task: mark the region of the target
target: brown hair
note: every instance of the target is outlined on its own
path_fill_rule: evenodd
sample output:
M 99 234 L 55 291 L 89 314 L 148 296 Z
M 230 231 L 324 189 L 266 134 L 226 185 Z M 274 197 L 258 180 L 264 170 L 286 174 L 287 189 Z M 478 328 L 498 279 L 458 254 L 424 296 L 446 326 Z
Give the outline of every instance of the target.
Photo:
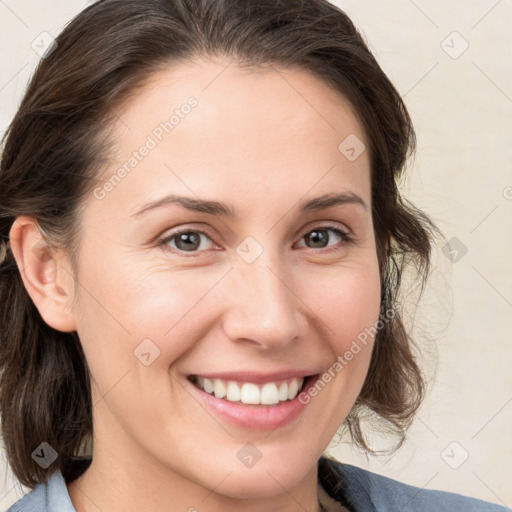
M 371 164 L 372 212 L 382 284 L 382 313 L 395 307 L 403 270 L 412 263 L 424 285 L 430 270 L 431 243 L 437 229 L 428 216 L 400 197 L 397 185 L 407 159 L 416 147 L 415 135 L 406 106 L 347 15 L 326 0 L 104 0 L 91 5 L 70 22 L 57 39 L 57 48 L 40 62 L 4 139 L 0 171 L 0 240 L 7 240 L 14 220 L 19 214 L 34 217 L 49 246 L 67 248 L 76 264 L 79 242 L 80 203 L 96 184 L 103 159 L 108 158 L 108 145 L 103 136 L 113 119 L 113 108 L 135 91 L 154 72 L 179 61 L 186 62 L 197 56 L 228 56 L 241 66 L 297 66 L 312 73 L 352 102 L 364 126 Z M 80 453 L 92 435 L 92 412 L 89 371 L 77 333 L 63 333 L 46 325 L 25 289 L 11 251 L 0 268 L 0 395 L 1 431 L 9 463 L 19 482 L 32 488 L 59 468 L 65 476 L 71 457 Z M 397 433 L 401 443 L 424 394 L 424 380 L 415 359 L 413 343 L 398 312 L 378 332 L 368 374 L 359 397 L 345 422 L 356 443 L 371 453 L 361 429 L 361 415 L 368 410 L 378 416 Z M 30 455 L 45 440 L 60 456 L 46 471 L 36 464 Z

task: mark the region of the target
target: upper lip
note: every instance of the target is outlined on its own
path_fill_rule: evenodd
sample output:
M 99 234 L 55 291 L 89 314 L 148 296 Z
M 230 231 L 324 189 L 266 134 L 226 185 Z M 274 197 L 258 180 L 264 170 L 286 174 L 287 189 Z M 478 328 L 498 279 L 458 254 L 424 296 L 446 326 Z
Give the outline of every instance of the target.
M 248 382 L 258 384 L 264 384 L 270 382 L 277 382 L 294 378 L 306 378 L 317 374 L 319 372 L 307 370 L 288 369 L 269 373 L 265 373 L 250 371 L 222 372 L 214 372 L 191 374 L 189 377 L 193 376 L 211 379 L 220 379 L 228 381 Z

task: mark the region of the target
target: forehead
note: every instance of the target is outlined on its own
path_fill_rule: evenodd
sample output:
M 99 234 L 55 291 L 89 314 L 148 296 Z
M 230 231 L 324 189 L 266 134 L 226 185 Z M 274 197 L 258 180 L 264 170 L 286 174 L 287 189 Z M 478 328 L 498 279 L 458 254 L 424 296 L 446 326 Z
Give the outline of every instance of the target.
M 228 59 L 207 59 L 203 58 L 164 69 L 156 73 L 116 112 L 118 119 L 113 131 L 114 149 L 111 164 L 103 176 L 106 181 L 123 166 L 122 182 L 116 185 L 110 196 L 133 206 L 132 211 L 143 195 L 145 200 L 157 197 L 161 189 L 205 197 L 215 196 L 219 199 L 230 197 L 236 192 L 259 201 L 263 209 L 277 200 L 307 195 L 309 190 L 316 195 L 332 191 L 351 190 L 362 196 L 370 197 L 369 162 L 368 152 L 364 151 L 355 159 L 349 159 L 343 151 L 346 140 L 358 142 L 357 152 L 366 144 L 362 127 L 353 108 L 342 95 L 305 70 L 270 66 L 263 68 L 242 68 Z M 262 197 L 270 202 L 263 207 Z

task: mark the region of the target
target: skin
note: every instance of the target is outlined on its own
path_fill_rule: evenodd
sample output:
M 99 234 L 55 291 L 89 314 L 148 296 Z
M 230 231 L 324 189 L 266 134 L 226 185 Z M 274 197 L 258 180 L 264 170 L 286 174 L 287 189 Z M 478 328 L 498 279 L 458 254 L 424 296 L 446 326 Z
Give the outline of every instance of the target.
M 92 375 L 94 436 L 93 461 L 89 469 L 67 487 L 77 512 L 104 510 L 109 512 L 189 510 L 220 512 L 317 511 L 317 462 L 352 407 L 362 387 L 371 356 L 372 340 L 307 405 L 297 420 L 270 433 L 236 427 L 210 414 L 183 386 L 186 375 L 237 370 L 267 372 L 288 368 L 305 368 L 325 372 L 366 327 L 373 326 L 379 317 L 380 281 L 371 210 L 370 166 L 368 150 L 351 162 L 337 147 L 351 133 L 366 143 L 362 127 L 348 101 L 318 79 L 302 69 L 241 69 L 226 59 L 200 59 L 157 72 L 117 113 L 121 119 L 113 127 L 114 152 L 101 180 L 107 181 L 156 127 L 192 95 L 199 103 L 133 170 L 102 199 L 86 196 L 81 214 L 79 268 L 73 269 L 65 250 L 48 252 L 32 219 L 18 216 L 11 231 L 11 246 L 22 272 L 25 285 L 45 321 L 57 330 L 78 332 Z M 237 214 L 233 219 L 192 212 L 173 204 L 133 217 L 148 202 L 171 193 L 231 204 Z M 316 212 L 298 214 L 297 202 L 326 194 L 350 191 L 360 196 L 369 208 L 347 203 Z M 208 230 L 194 253 L 184 251 L 177 238 L 158 246 L 158 237 L 181 228 Z M 349 245 L 330 229 L 324 232 L 324 248 L 304 236 L 328 223 L 350 232 L 356 240 Z M 160 350 L 160 355 L 147 367 L 134 356 L 134 349 L 148 337 Z M 264 252 L 250 265 L 235 250 L 247 236 L 252 236 Z M 236 454 L 248 441 L 257 447 L 262 457 L 251 469 L 242 464 Z

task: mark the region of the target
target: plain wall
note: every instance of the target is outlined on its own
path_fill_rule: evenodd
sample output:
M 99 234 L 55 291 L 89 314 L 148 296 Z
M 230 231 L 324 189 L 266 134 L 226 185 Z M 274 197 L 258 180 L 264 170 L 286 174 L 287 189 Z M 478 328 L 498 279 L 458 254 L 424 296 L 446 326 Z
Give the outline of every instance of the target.
M 436 251 L 431 282 L 418 308 L 411 310 L 415 336 L 425 355 L 425 367 L 432 380 L 429 393 L 404 446 L 392 456 L 369 459 L 345 442 L 330 448 L 339 459 L 417 486 L 458 492 L 512 507 L 512 437 L 509 430 L 512 423 L 512 340 L 512 277 L 510 269 L 512 258 L 512 67 L 510 62 L 512 2 L 491 0 L 458 1 L 366 0 L 334 1 L 347 12 L 364 34 L 378 60 L 404 98 L 418 133 L 418 152 L 400 188 L 405 196 L 432 217 L 450 242 L 451 255 L 442 245 Z M 66 0 L 44 1 L 8 0 L 0 2 L 0 130 L 6 129 L 39 57 L 32 47 L 44 31 L 56 36 L 70 18 L 88 3 Z M 3 451 L 0 457 L 0 510 L 5 510 L 28 489 L 19 486 L 7 468 Z M 380 446 L 386 446 L 380 437 L 371 438 Z

